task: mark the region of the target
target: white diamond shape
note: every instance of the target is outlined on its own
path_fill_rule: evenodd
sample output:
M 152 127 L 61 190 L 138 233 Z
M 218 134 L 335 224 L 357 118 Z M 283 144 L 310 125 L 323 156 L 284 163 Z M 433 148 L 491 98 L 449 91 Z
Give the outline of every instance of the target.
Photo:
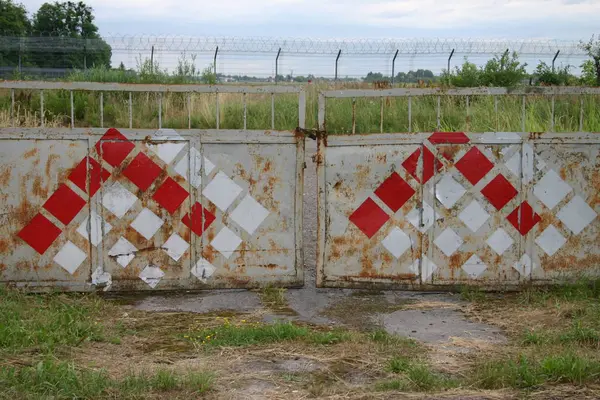
M 487 221 L 490 216 L 482 206 L 475 199 L 459 214 L 459 218 L 472 231 L 475 232 L 480 229 L 483 224 Z
M 135 203 L 137 201 L 137 197 L 117 181 L 113 185 L 103 190 L 102 205 L 119 218 L 122 218 Z
M 137 248 L 125 238 L 121 236 L 119 239 L 108 252 L 109 257 L 113 257 L 118 264 L 125 268 L 134 257 L 135 259 L 135 253 L 137 252 Z
M 229 207 L 242 191 L 242 188 L 221 171 L 220 171 L 204 189 L 202 193 L 206 197 L 222 211 L 226 211 L 228 207 Z
M 139 278 L 149 285 L 151 288 L 155 288 L 158 284 L 165 274 L 160 268 L 154 265 L 150 264 L 143 269 L 139 275 Z
M 474 279 L 477 278 L 486 270 L 487 266 L 475 253 L 463 264 L 462 268 L 468 275 L 469 277 Z
M 421 281 L 424 282 L 428 280 L 431 276 L 438 268 L 435 264 L 424 255 L 423 254 L 422 260 L 416 259 L 413 263 L 409 268 L 410 271 L 417 275 L 419 274 L 419 266 L 421 263 Z
M 81 264 L 87 257 L 86 253 L 81 250 L 74 244 L 70 241 L 67 241 L 55 256 L 53 260 L 72 275 L 79 267 Z
M 547 255 L 551 256 L 555 254 L 558 249 L 564 245 L 566 241 L 564 237 L 553 225 L 549 225 L 536 239 L 535 241 L 544 251 Z
M 112 225 L 105 221 L 102 225 L 102 219 L 96 212 L 92 211 L 90 212 L 91 217 L 86 217 L 85 219 L 76 231 L 86 239 L 90 238 L 92 245 L 96 247 L 102 240 L 103 234 L 107 234 L 112 228 Z M 90 221 L 90 234 L 88 234 L 88 221 Z
M 191 185 L 197 189 L 201 184 L 201 163 L 202 157 L 200 153 L 196 148 L 192 147 L 189 153 L 184 157 L 175 165 L 174 169 L 176 172 L 187 180 L 189 179 Z M 188 167 L 191 167 L 192 171 L 188 179 Z
M 182 238 L 177 234 L 173 233 L 161 247 L 173 260 L 178 261 L 183 255 L 187 250 L 189 248 L 189 244 Z
M 537 267 L 535 266 L 537 265 L 533 264 L 531 258 L 526 254 L 524 254 L 519 261 L 515 262 L 513 266 L 513 268 L 519 272 L 521 276 L 525 276 L 526 277 L 530 275 L 533 268 Z
M 413 243 L 410 237 L 400 229 L 395 226 L 381 243 L 395 258 L 399 258 L 405 251 L 412 247 Z
M 225 226 L 221 230 L 215 237 L 210 244 L 217 250 L 226 258 L 230 258 L 242 241 L 235 233 Z
M 433 241 L 439 249 L 447 256 L 450 257 L 464 242 L 462 238 L 454 232 L 451 228 L 447 228 Z
M 268 210 L 260 204 L 252 197 L 247 194 L 235 209 L 230 215 L 231 219 L 241 226 L 245 230 L 250 234 L 254 234 L 253 233 L 269 214 Z
M 435 186 L 435 190 L 436 198 L 447 208 L 451 208 L 462 196 L 466 191 L 463 186 L 458 183 L 448 172 L 443 177 Z
M 205 175 L 209 175 L 215 167 L 215 164 L 214 164 L 209 160 L 205 157 L 203 157 L 204 165 L 204 171 Z
M 539 199 L 550 209 L 554 208 L 572 189 L 568 184 L 564 182 L 554 170 L 549 170 L 539 182 L 534 187 L 534 195 Z
M 502 228 L 498 228 L 487 240 L 486 242 L 498 255 L 502 255 L 507 249 L 511 247 L 514 241 L 510 235 Z
M 164 221 L 147 208 L 144 208 L 135 219 L 131 224 L 131 227 L 141 234 L 145 238 L 148 240 L 151 239 L 158 229 L 163 225 Z
M 515 176 L 520 177 L 521 175 L 521 165 L 522 163 L 521 156 L 520 152 L 517 152 L 505 162 L 505 165 Z
M 168 141 L 168 143 L 147 144 L 149 148 L 158 155 L 159 158 L 169 165 L 171 162 L 187 144 L 176 131 L 172 129 L 159 129 L 151 140 L 158 141 Z
M 210 278 L 217 269 L 209 262 L 202 257 L 191 269 L 191 273 L 195 276 L 201 281 L 205 283 L 207 282 L 208 278 Z
M 584 199 L 577 195 L 570 200 L 558 213 L 557 216 L 564 225 L 574 233 L 578 234 L 596 218 L 597 214 L 585 201 Z
M 419 224 L 420 218 L 420 212 L 418 208 L 413 209 L 406 215 L 406 219 L 418 230 L 423 233 L 430 229 L 434 222 L 434 216 L 437 220 L 441 218 L 441 214 L 436 214 L 433 208 L 427 203 L 423 201 L 423 205 L 422 220 L 423 225 L 422 228 Z

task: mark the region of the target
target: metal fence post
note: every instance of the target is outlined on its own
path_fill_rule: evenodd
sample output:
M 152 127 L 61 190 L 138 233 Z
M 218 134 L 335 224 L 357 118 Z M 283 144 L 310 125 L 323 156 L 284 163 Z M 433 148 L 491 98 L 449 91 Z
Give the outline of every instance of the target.
M 392 63 L 391 83 L 392 87 L 393 86 L 395 77 L 395 63 L 397 56 L 399 52 L 399 50 L 397 49 L 393 58 Z
M 278 61 L 281 51 L 281 46 L 278 50 L 275 62 L 275 82 L 277 85 L 278 79 Z
M 337 81 L 338 75 L 338 61 L 341 55 L 342 50 L 340 49 L 337 55 L 335 63 L 335 76 L 334 81 Z
M 560 52 L 560 50 L 558 50 L 555 55 L 552 61 L 552 72 L 556 71 L 555 70 L 555 62 Z
M 213 61 L 213 72 L 215 76 L 215 80 L 216 79 L 217 73 L 217 57 L 219 49 L 218 45 L 215 50 Z
M 150 69 L 151 67 L 151 74 L 154 74 L 154 61 L 153 63 L 154 57 L 154 45 L 152 45 L 151 50 L 151 59 L 150 57 L 151 64 Z
M 450 63 L 452 58 L 455 51 L 455 49 L 452 49 L 452 50 L 447 61 L 447 74 L 450 75 Z

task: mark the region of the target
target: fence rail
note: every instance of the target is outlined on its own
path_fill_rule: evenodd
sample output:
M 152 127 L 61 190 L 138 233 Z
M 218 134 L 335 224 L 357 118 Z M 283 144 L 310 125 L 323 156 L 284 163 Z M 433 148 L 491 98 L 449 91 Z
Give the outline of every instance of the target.
M 380 98 L 380 133 L 383 133 L 384 107 L 384 98 L 393 97 L 404 97 L 408 99 L 408 131 L 412 133 L 412 97 L 436 96 L 437 100 L 436 110 L 437 130 L 441 130 L 441 96 L 464 96 L 466 101 L 466 112 L 467 122 L 469 119 L 469 102 L 470 96 L 494 96 L 495 101 L 494 112 L 497 119 L 498 113 L 497 96 L 518 96 L 522 98 L 521 105 L 521 130 L 525 133 L 526 111 L 526 100 L 528 96 L 545 96 L 551 99 L 550 133 L 554 131 L 555 104 L 555 96 L 580 96 L 579 107 L 579 131 L 583 131 L 584 109 L 584 95 L 591 95 L 596 96 L 600 95 L 600 88 L 594 87 L 536 87 L 514 88 L 501 88 L 466 88 L 454 89 L 432 88 L 401 88 L 381 90 L 333 90 L 320 92 L 318 100 L 318 124 L 320 130 L 326 131 L 326 102 L 328 98 L 335 99 L 352 99 L 352 134 L 356 133 L 356 98 Z
M 70 106 L 71 128 L 75 127 L 73 91 L 90 91 L 99 93 L 100 111 L 100 127 L 104 127 L 104 92 L 118 92 L 129 93 L 128 103 L 129 121 L 129 128 L 133 129 L 133 104 L 132 93 L 158 93 L 158 128 L 162 130 L 162 106 L 163 96 L 169 93 L 178 93 L 187 94 L 188 106 L 190 101 L 190 95 L 194 93 L 215 94 L 216 114 L 216 129 L 220 129 L 220 122 L 219 93 L 235 93 L 240 94 L 244 97 L 243 108 L 244 131 L 246 130 L 247 112 L 246 94 L 271 94 L 271 129 L 275 129 L 275 94 L 298 94 L 298 127 L 305 128 L 306 96 L 304 89 L 300 86 L 282 85 L 276 86 L 202 85 L 174 85 L 103 83 L 91 82 L 59 82 L 37 81 L 2 81 L 0 85 L 0 89 L 10 90 L 11 103 L 10 108 L 11 127 L 15 126 L 14 116 L 15 112 L 15 90 L 36 90 L 40 92 L 40 121 L 42 128 L 44 124 L 44 90 L 66 90 L 70 92 Z M 192 114 L 188 111 L 188 127 L 191 127 Z

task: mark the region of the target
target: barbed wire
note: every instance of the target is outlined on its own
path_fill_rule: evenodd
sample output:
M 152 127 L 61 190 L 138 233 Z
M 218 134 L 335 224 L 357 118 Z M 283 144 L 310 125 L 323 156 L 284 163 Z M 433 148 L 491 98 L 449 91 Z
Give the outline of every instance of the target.
M 448 54 L 452 51 L 462 54 L 500 54 L 507 50 L 514 51 L 521 55 L 551 55 L 560 50 L 562 55 L 585 55 L 578 41 L 541 39 L 504 39 L 428 38 L 394 39 L 329 39 L 295 38 L 243 37 L 201 37 L 105 35 L 98 39 L 62 37 L 57 37 L 50 34 L 41 34 L 37 36 L 18 37 L 14 36 L 0 36 L 0 50 L 11 51 L 25 50 L 39 52 L 64 52 L 87 51 L 92 52 L 105 50 L 107 44 L 115 51 L 149 51 L 153 48 L 162 52 L 178 52 L 203 53 L 214 52 L 218 46 L 219 53 L 276 53 L 280 51 L 289 54 L 316 55 L 333 55 L 340 51 L 346 55 L 380 55 L 397 53 L 407 55 L 415 54 L 422 55 Z

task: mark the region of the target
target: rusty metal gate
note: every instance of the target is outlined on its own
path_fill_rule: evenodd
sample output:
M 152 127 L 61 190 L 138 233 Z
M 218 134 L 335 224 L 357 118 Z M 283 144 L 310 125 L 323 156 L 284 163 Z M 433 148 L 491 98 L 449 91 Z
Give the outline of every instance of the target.
M 266 284 L 293 286 L 303 284 L 302 235 L 302 191 L 304 160 L 304 138 L 294 132 L 270 130 L 235 130 L 157 129 L 75 128 L 0 128 L 0 182 L 2 189 L 0 240 L 0 282 L 35 290 L 50 288 L 78 291 L 95 290 L 154 290 L 230 287 L 253 287 Z M 4 82 L 1 88 L 22 89 L 108 91 L 169 92 L 238 93 L 244 96 L 244 128 L 246 119 L 246 94 L 266 94 L 295 93 L 298 98 L 299 128 L 304 126 L 304 93 L 300 88 L 288 86 L 261 87 L 180 85 L 176 86 L 33 82 Z M 129 96 L 130 126 L 132 108 Z
M 454 132 L 408 134 L 321 135 L 318 144 L 318 226 L 317 285 L 324 287 L 401 287 L 417 289 L 431 289 L 467 284 L 496 289 L 516 287 L 526 284 L 554 284 L 600 274 L 600 135 L 589 133 L 534 133 L 496 132 L 477 134 Z M 433 95 L 441 93 L 431 89 L 393 89 L 381 91 L 335 91 L 322 93 L 319 106 L 320 131 L 325 131 L 325 98 Z M 447 91 L 444 95 L 507 94 L 506 89 L 476 90 Z M 571 89 L 546 90 L 547 94 L 560 94 Z M 513 95 L 528 95 L 512 91 Z

